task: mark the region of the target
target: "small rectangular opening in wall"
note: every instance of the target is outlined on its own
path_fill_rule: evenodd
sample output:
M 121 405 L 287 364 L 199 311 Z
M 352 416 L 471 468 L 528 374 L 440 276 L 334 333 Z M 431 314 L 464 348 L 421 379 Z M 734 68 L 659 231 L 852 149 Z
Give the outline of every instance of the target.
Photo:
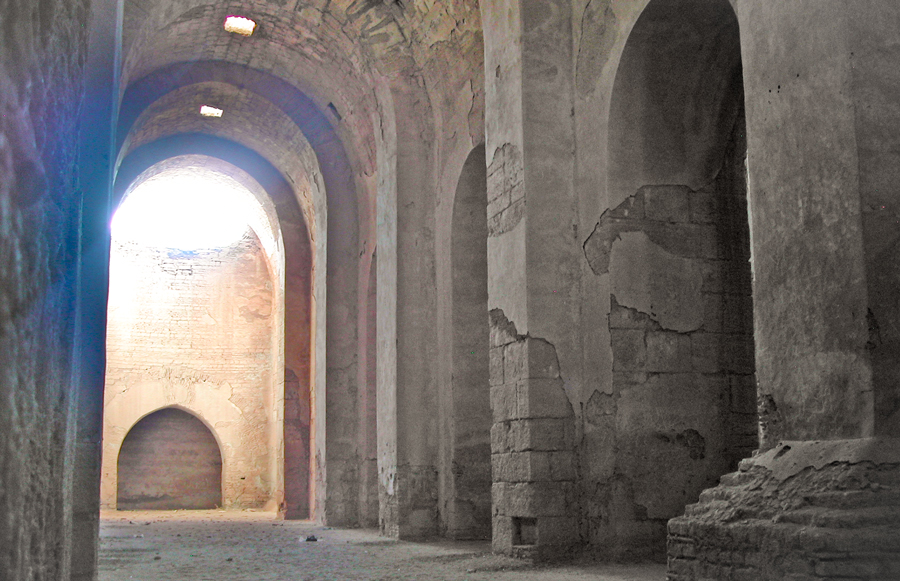
M 513 545 L 535 545 L 537 542 L 537 519 L 526 517 L 513 517 Z
M 251 36 L 256 28 L 256 22 L 248 18 L 235 15 L 230 15 L 225 18 L 224 27 L 225 31 L 238 34 L 244 36 Z
M 202 105 L 200 109 L 200 114 L 205 117 L 209 117 L 220 118 L 223 114 L 223 110 L 212 106 Z

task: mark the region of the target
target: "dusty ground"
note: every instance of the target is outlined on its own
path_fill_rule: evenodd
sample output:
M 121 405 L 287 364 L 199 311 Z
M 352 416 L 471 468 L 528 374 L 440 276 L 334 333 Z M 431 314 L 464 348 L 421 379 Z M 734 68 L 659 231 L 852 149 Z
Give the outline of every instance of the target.
M 146 581 L 255 581 L 360 580 L 575 581 L 664 581 L 665 567 L 658 565 L 625 566 L 592 564 L 550 567 L 533 567 L 516 560 L 490 555 L 488 543 L 412 543 L 395 541 L 381 537 L 374 531 L 328 529 L 307 522 L 276 520 L 271 513 L 255 512 L 180 511 L 176 512 L 107 512 L 102 515 L 99 581 L 141 580 Z M 318 542 L 304 542 L 307 535 L 316 535 Z

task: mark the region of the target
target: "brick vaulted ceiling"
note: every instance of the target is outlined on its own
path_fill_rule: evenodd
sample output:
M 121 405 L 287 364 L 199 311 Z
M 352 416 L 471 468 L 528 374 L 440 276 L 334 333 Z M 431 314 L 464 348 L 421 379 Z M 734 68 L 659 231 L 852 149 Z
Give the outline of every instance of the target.
M 303 182 L 311 172 L 308 139 L 316 149 L 316 137 L 308 125 L 328 125 L 328 133 L 336 136 L 343 145 L 349 165 L 358 182 L 370 180 L 375 168 L 376 128 L 381 118 L 376 88 L 379 84 L 407 86 L 427 96 L 423 111 L 436 111 L 444 100 L 456 99 L 462 86 L 471 97 L 474 120 L 468 129 L 474 137 L 481 132 L 482 50 L 481 23 L 477 0 L 249 0 L 245 2 L 212 2 L 200 0 L 126 0 L 123 35 L 122 114 L 120 118 L 120 159 L 140 144 L 184 131 L 207 133 L 235 141 L 258 152 L 282 172 L 289 182 Z M 250 38 L 226 32 L 222 26 L 224 18 L 232 13 L 256 20 L 257 31 Z M 199 105 L 221 103 L 227 114 L 213 123 L 196 115 Z M 309 224 L 312 207 L 300 201 Z M 360 199 L 360 212 L 372 203 Z

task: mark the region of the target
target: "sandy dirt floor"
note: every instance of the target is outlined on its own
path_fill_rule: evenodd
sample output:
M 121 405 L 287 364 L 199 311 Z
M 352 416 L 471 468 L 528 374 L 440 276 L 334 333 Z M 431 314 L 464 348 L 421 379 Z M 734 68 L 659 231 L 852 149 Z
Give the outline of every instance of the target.
M 307 522 L 277 520 L 272 513 L 254 512 L 185 511 L 149 512 L 103 512 L 101 522 L 100 581 L 259 581 L 358 580 L 581 581 L 664 581 L 666 568 L 657 564 L 636 566 L 584 564 L 549 567 L 534 567 L 520 561 L 492 555 L 488 543 L 413 543 L 396 541 L 378 536 L 377 531 L 330 529 Z M 306 542 L 309 535 L 316 535 L 318 542 Z

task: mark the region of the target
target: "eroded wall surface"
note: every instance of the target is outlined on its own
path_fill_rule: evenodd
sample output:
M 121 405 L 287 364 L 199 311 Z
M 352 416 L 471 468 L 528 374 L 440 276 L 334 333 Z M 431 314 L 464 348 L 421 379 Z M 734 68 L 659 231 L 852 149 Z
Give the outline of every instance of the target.
M 105 399 L 103 476 L 101 486 L 102 506 L 116 508 L 118 458 L 122 440 L 139 419 L 163 407 L 178 407 L 199 417 L 216 436 L 223 460 L 222 501 L 225 508 L 277 508 L 283 500 L 283 487 L 271 465 L 283 462 L 282 440 L 272 437 L 282 401 L 276 399 L 279 355 L 273 348 L 273 333 L 278 332 L 276 290 L 266 256 L 255 235 L 249 235 L 235 245 L 221 249 L 186 251 L 140 246 L 132 242 L 116 243 L 112 253 L 107 375 Z
M 9 579 L 68 578 L 72 519 L 72 474 L 76 400 L 72 396 L 72 362 L 79 221 L 78 171 L 75 164 L 78 144 L 77 123 L 82 93 L 81 81 L 86 51 L 87 1 L 24 0 L 4 3 L 1 17 L 6 32 L 0 40 L 0 427 L 0 547 L 0 578 Z M 92 535 L 91 526 L 78 530 L 79 534 Z

